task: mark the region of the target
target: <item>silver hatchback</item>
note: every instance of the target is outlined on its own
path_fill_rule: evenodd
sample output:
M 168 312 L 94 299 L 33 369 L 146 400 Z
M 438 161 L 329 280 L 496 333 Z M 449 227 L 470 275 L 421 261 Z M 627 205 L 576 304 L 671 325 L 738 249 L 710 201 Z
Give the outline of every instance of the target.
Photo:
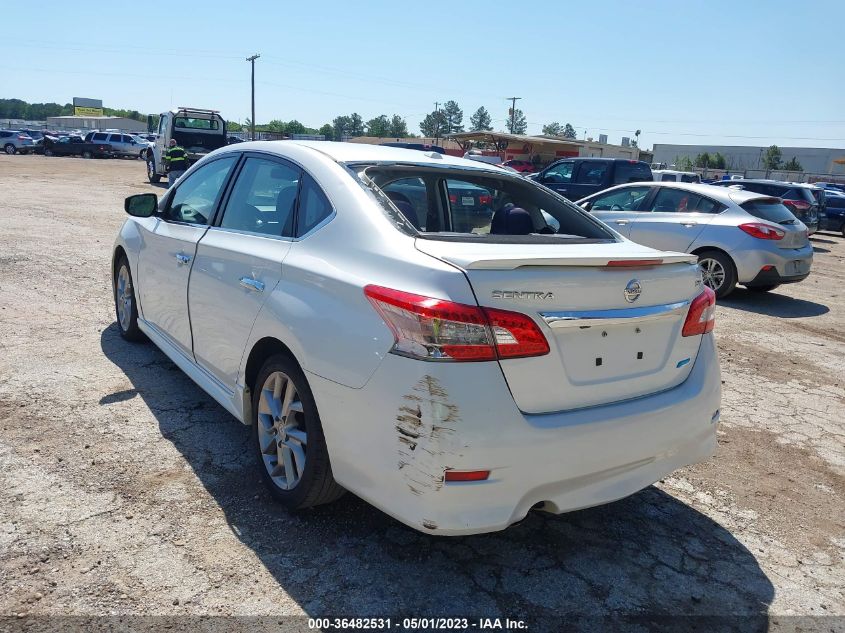
M 717 298 L 726 297 L 739 283 L 754 291 L 769 291 L 782 284 L 803 281 L 810 273 L 813 255 L 807 228 L 778 198 L 748 191 L 697 184 L 666 182 L 621 185 L 580 200 L 578 204 L 634 242 L 662 250 L 684 252 L 698 255 L 704 282 L 716 292 Z

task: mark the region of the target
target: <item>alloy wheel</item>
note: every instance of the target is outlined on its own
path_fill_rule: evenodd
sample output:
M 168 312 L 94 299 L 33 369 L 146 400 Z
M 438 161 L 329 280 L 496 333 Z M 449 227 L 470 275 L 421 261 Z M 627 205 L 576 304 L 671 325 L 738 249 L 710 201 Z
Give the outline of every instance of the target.
M 16 153 L 16 148 L 15 146 L 11 144 L 7 144 L 4 149 L 5 149 L 5 151 L 8 155 L 12 155 Z
M 132 306 L 133 296 L 129 271 L 125 265 L 119 269 L 116 286 L 116 305 L 119 323 L 124 332 L 128 331 L 131 323 Z
M 265 381 L 260 393 L 257 420 L 258 440 L 265 468 L 275 485 L 284 490 L 291 490 L 299 483 L 305 471 L 307 437 L 302 402 L 290 377 L 282 372 L 278 371 L 270 374 Z
M 148 178 L 151 180 L 155 175 L 154 164 L 151 160 L 147 160 L 147 168 Z
M 726 276 L 725 270 L 721 263 L 714 259 L 708 258 L 699 260 L 699 265 L 704 283 L 715 292 L 724 284 Z

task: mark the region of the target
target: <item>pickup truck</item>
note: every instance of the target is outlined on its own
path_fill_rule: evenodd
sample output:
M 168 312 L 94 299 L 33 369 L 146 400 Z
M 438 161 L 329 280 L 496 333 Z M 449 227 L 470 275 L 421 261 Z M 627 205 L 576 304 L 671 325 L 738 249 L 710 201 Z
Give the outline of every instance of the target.
M 641 161 L 613 158 L 563 158 L 553 163 L 542 171 L 529 177 L 571 200 L 575 201 L 616 185 L 645 181 L 653 181 L 653 174 L 648 164 Z
M 84 158 L 111 158 L 114 153 L 110 145 L 103 143 L 85 142 L 82 137 L 76 136 L 55 137 L 45 136 L 43 143 L 43 151 L 46 156 L 81 156 Z

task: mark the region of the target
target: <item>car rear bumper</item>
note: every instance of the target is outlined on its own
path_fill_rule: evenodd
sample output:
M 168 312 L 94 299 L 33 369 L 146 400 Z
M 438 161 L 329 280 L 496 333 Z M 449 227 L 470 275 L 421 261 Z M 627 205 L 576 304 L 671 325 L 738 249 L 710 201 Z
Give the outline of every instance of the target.
M 776 247 L 776 242 L 765 244 L 766 248 L 762 248 L 757 244 L 765 240 L 755 240 L 754 248 L 742 249 L 737 249 L 730 252 L 737 267 L 737 281 L 744 285 L 762 285 L 770 283 L 787 283 L 801 281 L 809 275 L 812 267 L 813 255 L 813 247 L 809 243 L 798 249 L 781 249 Z M 783 281 L 760 281 L 771 277 L 780 279 Z M 771 267 L 768 271 L 763 269 Z
M 335 477 L 346 488 L 399 520 L 419 530 L 448 536 L 501 530 L 520 520 L 535 506 L 558 513 L 611 502 L 637 492 L 679 468 L 713 455 L 721 394 L 720 372 L 713 335 L 702 336 L 701 348 L 687 381 L 664 392 L 624 402 L 559 413 L 527 415 L 518 410 L 496 363 L 427 363 L 388 355 L 368 383 L 361 389 L 350 389 L 309 373 L 309 378 L 322 419 Z M 490 470 L 489 480 L 478 482 L 444 482 L 445 470 Z

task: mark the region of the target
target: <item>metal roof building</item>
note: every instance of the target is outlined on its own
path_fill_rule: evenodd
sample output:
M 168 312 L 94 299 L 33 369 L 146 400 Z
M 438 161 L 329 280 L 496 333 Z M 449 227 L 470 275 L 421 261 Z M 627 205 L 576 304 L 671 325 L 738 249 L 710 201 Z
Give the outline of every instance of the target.
M 48 117 L 46 124 L 48 128 L 65 129 L 81 129 L 96 130 L 115 129 L 130 132 L 143 132 L 147 131 L 147 123 L 124 117 L 108 116 L 97 117 L 89 116 L 66 116 Z

